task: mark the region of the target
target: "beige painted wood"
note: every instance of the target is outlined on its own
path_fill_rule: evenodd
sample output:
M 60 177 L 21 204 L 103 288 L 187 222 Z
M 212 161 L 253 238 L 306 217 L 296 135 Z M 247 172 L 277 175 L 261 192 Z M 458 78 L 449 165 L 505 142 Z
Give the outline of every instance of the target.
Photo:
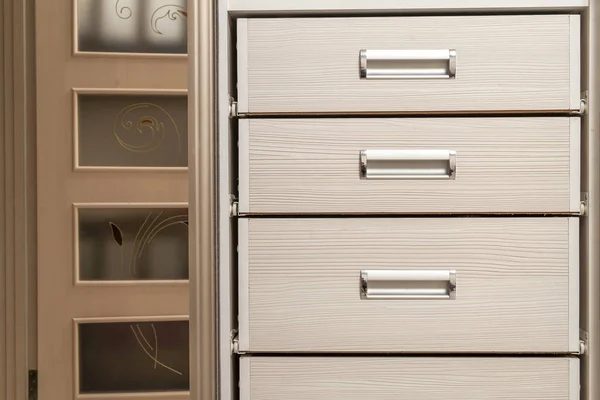
M 374 18 L 278 18 L 238 20 L 238 54 L 247 53 L 247 63 L 238 63 L 239 85 L 247 85 L 248 100 L 239 97 L 238 112 L 251 114 L 290 113 L 510 111 L 564 111 L 579 108 L 579 103 L 571 104 L 572 90 L 579 96 L 579 76 L 573 84 L 570 71 L 580 65 L 571 65 L 571 52 L 579 52 L 579 35 L 571 36 L 571 24 L 579 25 L 579 16 L 557 15 L 496 15 L 490 16 L 380 17 Z M 360 49 L 389 50 L 439 50 L 456 49 L 456 79 L 359 80 L 359 53 Z
M 218 156 L 216 111 L 223 112 L 217 105 L 215 85 L 216 78 L 215 59 L 218 53 L 215 49 L 217 20 L 216 15 L 217 2 L 210 0 L 196 0 L 188 2 L 190 22 L 188 29 L 189 68 L 188 127 L 189 176 L 190 248 L 189 256 L 190 284 L 190 400 L 220 400 L 218 386 L 219 378 L 218 345 L 220 341 L 217 335 L 219 317 L 218 310 L 221 302 L 217 300 L 218 289 L 216 286 L 219 279 L 217 275 L 217 237 L 216 218 L 218 206 L 216 200 L 217 196 L 216 161 Z
M 239 276 L 240 350 L 254 352 L 437 352 L 565 353 L 578 351 L 578 317 L 578 307 L 570 308 L 573 303 L 578 304 L 578 291 L 569 287 L 569 278 L 578 272 L 578 244 L 570 242 L 570 235 L 577 235 L 578 218 L 430 218 L 240 219 L 239 224 Z M 361 270 L 429 270 L 456 271 L 456 300 L 361 300 L 359 280 Z
M 24 17 L 26 21 L 24 30 L 20 27 L 15 27 L 21 32 L 25 32 L 26 36 L 25 48 L 26 52 L 26 65 L 24 69 L 27 75 L 25 91 L 26 95 L 26 115 L 25 119 L 26 131 L 26 149 L 24 153 L 25 183 L 21 189 L 25 191 L 26 209 L 24 226 L 27 234 L 25 246 L 20 246 L 20 251 L 24 253 L 27 266 L 27 307 L 28 311 L 27 330 L 27 345 L 28 369 L 37 371 L 37 199 L 36 139 L 37 125 L 36 103 L 35 40 L 35 0 L 28 0 L 21 3 L 25 8 Z
M 217 136 L 215 140 L 219 150 L 215 152 L 217 170 L 215 174 L 217 190 L 216 217 L 217 242 L 216 253 L 217 260 L 218 308 L 217 317 L 218 329 L 218 343 L 217 364 L 218 384 L 217 388 L 219 400 L 238 400 L 237 362 L 238 356 L 231 351 L 232 330 L 238 325 L 235 303 L 237 298 L 236 277 L 237 266 L 236 262 L 237 242 L 234 232 L 237 221 L 230 216 L 230 194 L 235 192 L 237 185 L 236 159 L 233 152 L 237 149 L 237 140 L 229 132 L 236 132 L 237 120 L 229 117 L 229 107 L 217 106 L 215 121 L 217 129 Z M 228 0 L 220 0 L 216 2 L 217 12 L 216 65 L 217 75 L 215 91 L 215 99 L 218 105 L 229 104 L 230 88 L 235 87 L 234 77 L 235 65 L 233 55 L 235 51 L 235 35 L 233 29 L 236 23 L 230 16 L 227 9 Z
M 38 284 L 39 328 L 38 342 L 39 398 L 45 400 L 63 400 L 76 398 L 76 379 L 73 326 L 75 318 L 118 318 L 189 315 L 188 285 L 178 283 L 87 286 L 75 286 L 74 279 L 75 240 L 73 204 L 89 203 L 152 203 L 157 204 L 188 203 L 188 177 L 186 171 L 75 171 L 73 166 L 74 136 L 74 115 L 73 88 L 99 89 L 117 94 L 136 89 L 162 91 L 187 90 L 187 57 L 142 57 L 123 54 L 99 55 L 73 55 L 73 0 L 54 0 L 36 3 L 37 92 L 38 132 L 37 136 L 38 208 Z M 141 393 L 127 396 L 115 394 L 104 398 L 161 398 Z M 174 398 L 170 394 L 164 398 Z
M 582 136 L 583 162 L 582 186 L 589 196 L 588 213 L 582 220 L 581 261 L 582 270 L 581 275 L 581 326 L 588 336 L 586 354 L 581 356 L 581 378 L 582 389 L 581 400 L 595 400 L 600 398 L 600 382 L 597 378 L 600 374 L 600 245 L 600 186 L 600 139 L 598 134 L 600 127 L 600 74 L 598 73 L 600 65 L 600 3 L 592 0 L 588 12 L 584 14 L 583 25 L 584 47 L 582 47 L 583 53 L 589 55 L 589 63 L 583 63 L 583 77 L 584 84 L 589 89 L 588 112 L 584 118 L 584 128 Z
M 576 358 L 399 358 L 392 357 L 378 358 L 287 357 L 283 358 L 265 357 L 242 357 L 240 366 L 241 400 L 302 400 L 306 399 L 321 400 L 339 399 L 356 400 L 369 399 L 392 400 L 400 399 L 431 400 L 435 399 L 490 400 L 510 399 L 519 400 L 578 400 L 579 362 Z
M 240 121 L 240 195 L 240 212 L 253 214 L 270 213 L 300 214 L 305 213 L 558 213 L 579 212 L 579 168 L 580 124 L 578 118 L 537 117 L 531 118 L 422 118 L 382 119 L 248 119 Z M 362 180 L 359 176 L 359 152 L 368 149 L 389 150 L 456 150 L 456 180 Z
M 35 190 L 31 190 L 32 179 L 31 166 L 35 164 L 35 155 L 31 153 L 35 131 L 35 108 L 32 86 L 34 79 L 32 64 L 33 49 L 32 0 L 19 2 L 7 1 L 0 4 L 0 156 L 3 160 L 0 164 L 0 398 L 20 400 L 28 397 L 28 369 L 35 368 L 35 364 L 28 356 L 35 353 L 35 346 L 31 345 L 30 338 L 35 337 L 35 323 L 32 324 L 30 311 L 35 311 L 28 302 L 28 297 L 35 299 L 35 280 L 30 280 L 29 272 L 33 261 L 30 256 L 35 253 L 35 241 L 31 241 L 31 221 L 35 221 L 35 214 L 30 207 L 35 201 Z

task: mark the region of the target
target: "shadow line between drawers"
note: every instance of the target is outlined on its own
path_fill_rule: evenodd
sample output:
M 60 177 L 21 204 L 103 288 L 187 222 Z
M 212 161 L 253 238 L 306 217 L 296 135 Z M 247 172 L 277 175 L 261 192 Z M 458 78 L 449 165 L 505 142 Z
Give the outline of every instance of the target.
M 237 355 L 247 357 L 275 357 L 282 358 L 291 357 L 314 358 L 370 358 L 374 357 L 381 358 L 433 358 L 487 358 L 491 357 L 502 358 L 513 358 L 517 356 L 524 358 L 554 358 L 558 357 L 567 358 L 578 357 L 577 353 L 517 353 L 468 353 L 464 352 L 450 353 L 417 353 L 413 352 L 409 353 L 335 353 L 296 352 L 274 353 L 246 352 L 244 353 L 237 353 Z
M 479 112 L 473 111 L 418 111 L 414 112 L 410 111 L 394 112 L 363 111 L 355 112 L 308 112 L 302 113 L 296 112 L 242 113 L 237 115 L 238 118 L 248 119 L 265 118 L 273 119 L 302 118 L 309 118 L 313 119 L 324 118 L 383 118 L 387 117 L 391 118 L 395 117 L 408 118 L 421 118 L 425 117 L 432 118 L 498 118 L 521 117 L 574 117 L 583 115 L 581 110 L 558 110 L 536 111 L 514 111 L 516 110 L 504 111 L 483 111 Z
M 379 218 L 547 218 L 582 217 L 586 216 L 578 213 L 461 213 L 450 214 L 430 213 L 416 213 L 412 214 L 402 213 L 331 213 L 296 213 L 292 214 L 272 213 L 242 213 L 236 216 L 242 218 L 272 218 L 283 219 L 288 218 L 292 219 L 297 218 L 368 218 L 372 219 Z
M 311 8 L 290 10 L 242 9 L 235 8 L 228 10 L 229 14 L 235 18 L 282 18 L 282 11 L 285 18 L 308 18 L 321 17 L 334 18 L 371 17 L 395 17 L 418 16 L 425 17 L 448 16 L 472 16 L 525 15 L 558 15 L 570 12 L 576 15 L 579 14 L 589 6 L 585 5 L 553 6 L 555 5 L 534 7 L 528 6 L 517 9 L 499 5 L 497 7 L 491 8 L 446 8 L 442 7 L 443 11 L 438 8 L 429 8 L 425 7 L 421 8 L 401 9 L 365 9 L 361 8 L 359 11 L 352 9 L 329 9 Z

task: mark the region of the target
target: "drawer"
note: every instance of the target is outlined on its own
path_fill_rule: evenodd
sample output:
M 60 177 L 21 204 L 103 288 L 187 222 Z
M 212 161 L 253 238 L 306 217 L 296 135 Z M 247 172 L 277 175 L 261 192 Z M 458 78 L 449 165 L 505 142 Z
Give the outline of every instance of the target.
M 576 15 L 510 15 L 472 16 L 320 18 L 298 18 L 238 19 L 238 111 L 243 114 L 350 113 L 382 113 L 497 111 L 554 111 L 579 110 L 580 106 L 580 17 Z
M 304 219 L 242 218 L 239 222 L 239 346 L 245 352 L 368 352 L 436 352 L 570 353 L 579 351 L 578 298 L 578 218 L 487 218 L 308 218 Z
M 575 117 L 443 118 L 249 119 L 240 120 L 239 209 L 241 214 L 401 213 L 579 213 L 580 206 L 580 119 Z
M 242 357 L 240 361 L 240 400 L 330 400 L 334 399 L 355 400 L 375 399 L 380 400 L 429 400 L 450 399 L 473 400 L 579 400 L 580 365 L 577 358 L 472 358 L 386 357 L 382 358 L 366 357 Z

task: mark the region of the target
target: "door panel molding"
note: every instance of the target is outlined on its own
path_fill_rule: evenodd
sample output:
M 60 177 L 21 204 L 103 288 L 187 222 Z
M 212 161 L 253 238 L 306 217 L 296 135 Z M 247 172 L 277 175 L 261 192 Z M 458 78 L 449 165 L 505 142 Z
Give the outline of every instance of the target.
M 35 53 L 32 31 L 33 25 L 33 1 L 5 1 L 0 6 L 0 110 L 0 154 L 3 161 L 0 165 L 0 294 L 0 346 L 0 398 L 23 400 L 27 398 L 28 388 L 28 369 L 35 369 L 35 289 L 35 136 L 35 88 L 33 60 Z

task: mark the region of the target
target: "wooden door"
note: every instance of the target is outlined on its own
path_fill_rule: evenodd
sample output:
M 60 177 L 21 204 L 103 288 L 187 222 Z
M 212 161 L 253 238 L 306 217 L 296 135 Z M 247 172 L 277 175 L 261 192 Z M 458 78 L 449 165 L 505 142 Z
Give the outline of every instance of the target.
M 185 0 L 47 0 L 36 3 L 38 228 L 39 396 L 40 400 L 149 398 L 168 399 L 189 398 L 188 262 L 187 99 L 187 13 Z

